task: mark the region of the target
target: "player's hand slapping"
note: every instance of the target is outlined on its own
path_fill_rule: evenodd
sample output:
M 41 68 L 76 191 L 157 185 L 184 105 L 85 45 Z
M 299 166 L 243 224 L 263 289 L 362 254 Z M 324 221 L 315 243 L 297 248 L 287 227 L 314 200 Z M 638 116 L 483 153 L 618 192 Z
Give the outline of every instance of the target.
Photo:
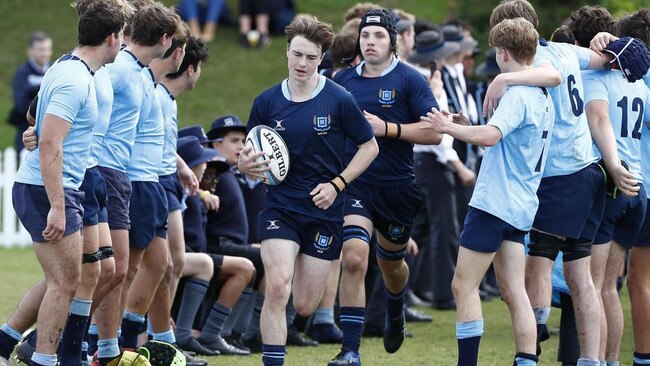
M 270 171 L 271 169 L 268 165 L 270 162 L 269 158 L 258 162 L 257 159 L 261 157 L 265 157 L 265 153 L 261 151 L 251 155 L 252 147 L 248 146 L 243 149 L 240 153 L 237 165 L 238 170 L 242 173 L 253 177 L 258 178 L 265 180 L 266 178 L 264 172 Z
M 428 123 L 429 125 L 422 126 L 420 129 L 425 130 L 434 130 L 435 132 L 443 134 L 447 132 L 447 126 L 452 123 L 452 119 L 456 117 L 453 116 L 459 116 L 455 118 L 462 118 L 462 115 L 452 115 L 448 113 L 444 114 L 437 110 L 433 110 L 432 112 L 427 113 L 427 115 L 420 118 L 420 120 Z
M 338 194 L 334 187 L 332 183 L 328 182 L 326 183 L 322 183 L 316 186 L 310 193 L 310 194 L 315 205 L 320 209 L 325 210 L 329 208 L 332 204 L 336 198 Z

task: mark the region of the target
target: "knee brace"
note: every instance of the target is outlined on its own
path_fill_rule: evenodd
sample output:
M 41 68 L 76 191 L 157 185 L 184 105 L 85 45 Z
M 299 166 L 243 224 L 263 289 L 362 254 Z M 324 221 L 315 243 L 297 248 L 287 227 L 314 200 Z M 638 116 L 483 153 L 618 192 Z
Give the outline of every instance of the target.
M 563 262 L 568 262 L 573 261 L 590 256 L 592 243 L 585 239 L 567 239 L 561 249 L 563 253 Z
M 101 252 L 101 256 L 100 260 L 108 259 L 109 258 L 113 257 L 115 253 L 113 247 L 111 246 L 102 246 L 104 247 L 100 247 L 99 250 Z
M 83 253 L 82 258 L 82 264 L 89 264 L 97 262 L 101 259 L 101 252 L 102 251 L 98 250 L 97 251 L 90 253 Z
M 529 249 L 528 255 L 530 256 L 543 257 L 549 259 L 554 262 L 560 250 L 564 244 L 563 240 L 555 236 L 533 230 L 530 233 L 530 243 L 528 247 Z
M 370 236 L 367 230 L 361 226 L 353 225 L 343 227 L 343 240 L 344 242 L 351 239 L 358 239 L 363 241 L 369 244 L 370 242 Z
M 384 260 L 389 261 L 398 261 L 404 259 L 407 255 L 407 246 L 404 244 L 403 248 L 397 251 L 390 251 L 384 248 L 380 245 L 376 245 L 375 249 L 378 257 Z

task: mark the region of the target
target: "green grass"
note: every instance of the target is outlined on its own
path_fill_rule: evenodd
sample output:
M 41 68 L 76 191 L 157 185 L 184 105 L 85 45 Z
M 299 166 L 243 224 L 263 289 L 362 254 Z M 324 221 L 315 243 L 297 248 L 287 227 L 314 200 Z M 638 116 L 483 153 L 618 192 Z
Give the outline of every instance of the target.
M 245 50 L 238 45 L 238 30 L 230 27 L 221 27 L 214 42 L 209 45 L 211 56 L 209 63 L 204 66 L 202 77 L 194 91 L 186 93 L 179 98 L 179 120 L 182 126 L 200 124 L 208 127 L 215 118 L 226 114 L 236 114 L 246 122 L 254 96 L 286 77 L 286 46 L 283 37 L 275 37 L 270 47 L 264 50 Z M 29 33 L 36 30 L 45 31 L 54 38 L 54 58 L 74 48 L 76 40 L 76 13 L 68 5 L 72 0 L 1 0 L 0 11 L 4 18 L 0 25 L 0 45 L 3 55 L 0 59 L 0 69 L 4 71 L 0 76 L 0 149 L 13 144 L 14 128 L 4 122 L 12 106 L 11 81 L 14 69 L 26 59 L 26 43 Z M 341 0 L 298 0 L 299 12 L 312 13 L 338 27 L 342 24 L 342 13 L 354 2 Z M 447 10 L 447 2 L 442 0 L 386 0 L 376 2 L 388 7 L 399 6 L 420 16 L 439 21 L 445 18 Z M 236 11 L 236 0 L 228 1 Z M 163 0 L 170 6 L 177 1 Z
M 364 338 L 361 349 L 364 365 L 387 366 L 454 365 L 457 353 L 455 335 L 455 312 L 444 312 L 421 309 L 435 318 L 433 324 L 409 324 L 408 328 L 415 336 L 406 340 L 401 350 L 392 356 L 383 351 L 382 339 L 374 338 Z M 41 272 L 32 251 L 27 249 L 1 249 L 0 255 L 0 324 L 6 320 L 28 287 L 40 279 Z M 480 365 L 511 365 L 514 349 L 509 314 L 504 303 L 497 300 L 483 303 L 485 320 L 485 334 L 481 342 Z M 286 365 L 323 365 L 338 352 L 338 346 L 324 345 L 316 348 L 290 348 L 286 360 Z M 626 328 L 621 348 L 621 365 L 630 365 L 633 349 L 633 342 L 629 314 L 629 300 L 626 292 L 621 295 L 626 317 Z M 210 359 L 210 364 L 216 364 L 237 366 L 242 365 L 261 365 L 261 358 L 258 354 L 248 357 L 224 356 Z M 543 344 L 544 350 L 540 365 L 554 364 L 558 342 L 558 337 L 554 336 Z M 559 310 L 553 309 L 549 324 L 552 329 L 559 326 Z

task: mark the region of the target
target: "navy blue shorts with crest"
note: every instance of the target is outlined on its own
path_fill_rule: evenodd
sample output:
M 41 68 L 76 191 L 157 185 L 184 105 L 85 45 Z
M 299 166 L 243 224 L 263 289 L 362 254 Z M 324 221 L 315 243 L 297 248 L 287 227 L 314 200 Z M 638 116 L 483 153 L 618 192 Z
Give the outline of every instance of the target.
M 629 249 L 636 243 L 646 216 L 646 210 L 648 202 L 644 186 L 640 184 L 640 190 L 638 196 L 630 197 L 620 194 L 616 199 L 607 199 L 605 211 L 601 224 L 594 240 L 594 245 L 607 243 L 613 240 Z
M 132 187 L 130 180 L 126 173 L 110 168 L 98 166 L 98 170 L 104 178 L 108 197 L 107 213 L 109 228 L 112 230 L 129 230 L 131 225 L 129 212 L 129 206 L 131 197 Z
M 524 244 L 526 232 L 517 229 L 501 219 L 482 210 L 470 206 L 464 222 L 463 230 L 460 236 L 460 245 L 466 248 L 476 251 L 486 253 L 496 253 L 504 240 L 516 242 Z
M 129 244 L 131 248 L 146 249 L 150 244 L 154 237 L 166 238 L 168 209 L 167 208 L 167 199 L 166 194 L 162 186 L 157 182 L 132 182 L 133 192 L 132 190 L 130 209 L 130 217 L 132 224 L 129 234 Z
M 537 194 L 539 201 L 539 207 L 533 225 L 536 230 L 561 237 L 593 241 L 601 221 L 605 207 L 606 195 L 606 187 L 604 173 L 597 164 L 592 164 L 579 171 L 568 175 L 548 177 L 542 179 Z
M 47 227 L 47 217 L 51 206 L 44 186 L 19 183 L 15 182 L 12 191 L 13 206 L 19 219 L 29 233 L 34 243 L 42 243 L 47 242 L 42 235 L 43 230 Z M 81 230 L 83 224 L 82 219 L 84 211 L 82 204 L 85 195 L 82 191 L 64 188 L 65 211 L 66 221 L 64 236 L 67 236 Z
M 400 245 L 406 244 L 410 238 L 413 220 L 421 205 L 421 197 L 419 189 L 416 184 L 412 184 L 400 187 L 382 187 L 352 182 L 345 191 L 345 202 L 344 215 L 359 215 L 370 219 L 379 233 L 392 243 Z
M 296 213 L 285 210 L 272 208 L 262 210 L 258 216 L 259 234 L 260 241 L 267 239 L 284 239 L 293 241 L 299 244 L 301 253 L 317 258 L 330 261 L 339 259 L 342 247 L 343 233 L 343 227 L 342 222 L 326 221 L 309 217 Z
M 643 225 L 642 226 L 636 242 L 634 245 L 636 247 L 646 247 L 650 246 L 650 210 L 647 209 L 650 200 L 647 200 L 646 208 L 646 212 Z
M 182 204 L 181 204 L 184 192 L 183 193 L 183 188 L 178 178 L 177 174 L 169 174 L 171 175 L 160 176 L 159 181 L 166 193 L 168 205 L 168 211 L 171 212 L 182 208 Z
M 97 167 L 93 167 L 86 170 L 83 181 L 79 189 L 84 192 L 85 196 L 82 205 L 84 209 L 83 222 L 84 226 L 91 226 L 96 225 L 100 222 L 107 222 L 108 220 L 107 212 L 108 198 L 105 181 Z

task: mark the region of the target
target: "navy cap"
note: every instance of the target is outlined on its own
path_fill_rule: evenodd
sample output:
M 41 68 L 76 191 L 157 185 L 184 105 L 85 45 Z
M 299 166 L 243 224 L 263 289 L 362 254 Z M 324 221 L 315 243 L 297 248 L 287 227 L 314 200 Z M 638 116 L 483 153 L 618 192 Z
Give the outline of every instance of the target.
M 193 136 L 185 136 L 187 137 L 182 137 L 177 140 L 177 153 L 186 163 L 191 168 L 192 168 L 202 163 L 210 161 L 218 156 L 218 152 L 214 149 L 203 147 L 197 137 Z
M 213 139 L 221 138 L 227 132 L 231 130 L 239 130 L 246 133 L 246 127 L 237 116 L 233 115 L 226 115 L 228 116 L 219 117 L 212 123 L 211 128 L 207 133 L 208 138 Z
M 485 61 L 478 65 L 476 69 L 476 73 L 482 77 L 495 76 L 501 73 L 501 71 L 496 60 L 496 48 L 490 48 L 486 53 Z
M 191 136 L 197 137 L 201 144 L 207 144 L 212 142 L 216 140 L 210 140 L 207 136 L 202 126 L 198 125 L 193 126 L 185 127 L 178 130 L 178 138 L 186 137 Z

